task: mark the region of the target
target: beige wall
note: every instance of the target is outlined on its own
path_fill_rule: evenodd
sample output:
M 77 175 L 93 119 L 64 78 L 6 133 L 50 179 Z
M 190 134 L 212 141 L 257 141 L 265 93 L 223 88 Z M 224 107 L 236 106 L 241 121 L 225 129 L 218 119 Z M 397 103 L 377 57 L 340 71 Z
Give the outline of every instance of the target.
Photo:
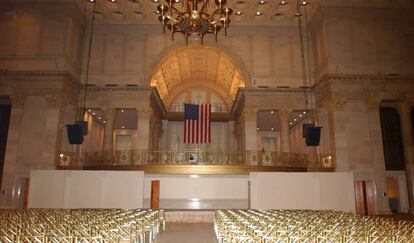
M 315 78 L 317 80 L 327 73 L 334 74 L 360 74 L 381 75 L 385 76 L 389 74 L 414 75 L 414 64 L 411 57 L 414 55 L 414 39 L 412 23 L 414 22 L 412 10 L 400 9 L 334 8 L 330 8 L 322 8 L 321 13 L 315 17 L 311 24 L 311 32 L 312 46 L 315 63 Z
M 2 35 L 0 42 L 0 65 L 2 69 L 7 69 L 11 71 L 54 71 L 67 72 L 74 76 L 79 75 L 81 45 L 80 44 L 82 28 L 81 23 L 82 18 L 77 8 L 74 4 L 50 4 L 38 5 L 34 4 L 22 5 L 7 4 L 1 3 L 5 5 L 0 7 L 0 31 Z
M 97 25 L 94 39 L 91 63 L 91 83 L 102 85 L 114 83 L 119 85 L 132 84 L 148 84 L 155 67 L 168 52 L 185 45 L 181 38 L 177 36 L 177 40 L 172 42 L 169 35 L 163 35 L 159 29 L 145 26 L 113 25 L 104 25 Z M 284 86 L 298 87 L 302 85 L 300 70 L 299 40 L 296 28 L 270 28 L 234 27 L 228 37 L 224 38 L 217 44 L 208 40 L 206 45 L 222 49 L 234 59 L 251 78 L 245 77 L 254 86 L 270 86 L 275 87 L 279 85 Z

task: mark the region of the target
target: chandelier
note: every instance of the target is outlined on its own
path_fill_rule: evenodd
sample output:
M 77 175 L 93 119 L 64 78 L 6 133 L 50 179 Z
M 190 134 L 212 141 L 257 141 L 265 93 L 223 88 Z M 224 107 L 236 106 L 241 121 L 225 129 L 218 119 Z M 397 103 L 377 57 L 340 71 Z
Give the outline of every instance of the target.
M 187 45 L 189 38 L 200 39 L 202 45 L 205 34 L 214 34 L 216 42 L 218 34 L 223 28 L 226 36 L 230 21 L 230 17 L 233 12 L 232 8 L 225 8 L 224 6 L 227 0 L 215 0 L 215 5 L 211 14 L 208 13 L 208 10 L 212 4 L 210 4 L 210 0 L 180 0 L 168 0 L 164 0 L 165 4 L 162 4 L 157 7 L 157 12 L 159 15 L 159 20 L 163 26 L 163 32 L 165 33 L 167 27 L 171 34 L 172 40 L 174 40 L 174 34 L 178 32 L 184 35 Z M 178 10 L 180 4 L 182 11 Z

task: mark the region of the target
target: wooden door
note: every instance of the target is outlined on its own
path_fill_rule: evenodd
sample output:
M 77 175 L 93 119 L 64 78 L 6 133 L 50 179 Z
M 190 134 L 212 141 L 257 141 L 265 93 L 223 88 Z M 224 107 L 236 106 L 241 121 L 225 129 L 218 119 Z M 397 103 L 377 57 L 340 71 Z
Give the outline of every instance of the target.
M 366 205 L 367 215 L 371 216 L 374 215 L 375 215 L 375 186 L 373 181 L 365 181 L 365 185 L 366 199 L 365 197 Z
M 25 180 L 24 187 L 24 191 L 23 204 L 23 208 L 26 209 L 28 208 L 29 191 L 30 180 L 31 179 L 27 178 Z
M 356 209 L 357 214 L 364 215 L 368 215 L 370 216 L 375 214 L 375 190 L 374 183 L 371 181 L 355 181 L 354 184 L 355 189 Z
M 159 209 L 159 201 L 160 181 L 158 180 L 153 180 L 155 181 L 151 181 L 151 209 Z

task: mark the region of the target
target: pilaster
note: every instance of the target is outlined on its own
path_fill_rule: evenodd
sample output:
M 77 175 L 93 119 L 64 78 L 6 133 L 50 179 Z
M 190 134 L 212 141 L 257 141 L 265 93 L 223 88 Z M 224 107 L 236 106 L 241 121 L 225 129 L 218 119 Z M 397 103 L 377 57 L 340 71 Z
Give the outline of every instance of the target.
M 407 179 L 409 199 L 410 210 L 411 214 L 414 214 L 414 145 L 413 130 L 411 120 L 411 111 L 413 107 L 413 102 L 406 100 L 399 103 L 399 109 L 401 124 L 402 133 L 404 149 L 406 175 Z

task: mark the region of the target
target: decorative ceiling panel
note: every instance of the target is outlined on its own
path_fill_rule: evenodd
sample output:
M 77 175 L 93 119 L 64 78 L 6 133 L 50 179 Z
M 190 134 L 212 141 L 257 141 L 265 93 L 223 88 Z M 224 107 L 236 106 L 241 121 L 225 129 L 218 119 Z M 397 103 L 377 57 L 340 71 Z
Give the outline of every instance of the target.
M 231 25 L 244 25 L 261 26 L 288 25 L 295 24 L 297 19 L 295 15 L 297 11 L 297 0 L 229 0 L 226 6 L 234 9 Z M 149 23 L 153 24 L 158 23 L 158 15 L 155 10 L 161 1 L 145 0 L 118 0 L 114 3 L 107 0 L 96 0 L 98 4 L 96 10 L 99 16 L 99 21 L 106 22 L 129 23 Z M 414 5 L 412 0 L 341 0 L 309 0 L 305 9 L 309 19 L 320 5 L 327 6 L 354 7 L 393 8 L 413 8 Z M 73 0 L 86 9 L 91 10 L 93 5 L 86 0 Z M 210 10 L 214 7 L 213 1 L 211 1 Z M 301 13 L 305 12 L 303 7 L 301 7 Z M 176 5 L 181 7 L 181 2 Z
M 198 45 L 194 45 L 175 50 L 165 57 L 161 62 L 153 76 L 152 85 L 157 86 L 162 97 L 166 97 L 176 88 L 182 84 L 190 82 L 203 82 L 218 86 L 228 94 L 228 97 L 234 97 L 239 86 L 244 86 L 243 78 L 241 77 L 239 67 L 225 53 L 216 49 L 210 47 Z

